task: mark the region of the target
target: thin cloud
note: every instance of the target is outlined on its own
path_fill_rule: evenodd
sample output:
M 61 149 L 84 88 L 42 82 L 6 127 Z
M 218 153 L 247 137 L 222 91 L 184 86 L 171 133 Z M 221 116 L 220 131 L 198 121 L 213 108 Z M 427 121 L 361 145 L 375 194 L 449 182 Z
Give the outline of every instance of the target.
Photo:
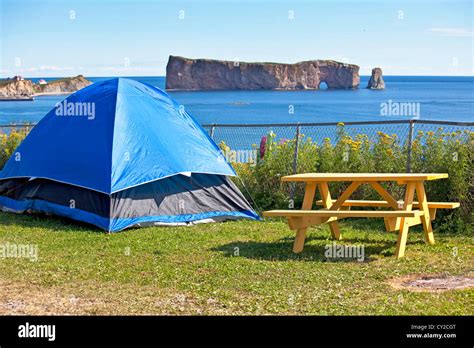
M 432 33 L 445 37 L 474 37 L 474 32 L 468 30 L 464 28 L 431 28 L 428 30 Z
M 40 66 L 39 69 L 41 71 L 67 71 L 74 70 L 74 68 L 73 67 L 69 67 L 53 66 Z
M 72 67 L 49 66 L 48 66 L 32 66 L 28 67 L 20 67 L 13 69 L 19 72 L 37 72 L 39 71 L 44 72 L 56 72 L 71 71 L 75 69 Z

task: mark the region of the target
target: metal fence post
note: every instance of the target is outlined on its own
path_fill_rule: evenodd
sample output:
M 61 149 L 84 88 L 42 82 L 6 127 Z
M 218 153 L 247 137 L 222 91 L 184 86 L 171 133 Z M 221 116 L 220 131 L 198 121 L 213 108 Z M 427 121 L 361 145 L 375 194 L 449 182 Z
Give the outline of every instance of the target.
M 409 173 L 411 172 L 412 152 L 413 134 L 414 130 L 415 120 L 410 120 L 409 123 L 409 129 L 407 143 L 407 155 L 406 172 Z
M 215 124 L 212 124 L 211 126 L 209 135 L 212 140 L 214 140 Z
M 298 123 L 296 127 L 295 140 L 295 147 L 293 163 L 293 174 L 296 174 L 297 172 L 298 158 L 299 150 L 299 146 L 300 128 L 300 124 Z
M 300 130 L 300 126 L 299 122 L 296 126 L 295 139 L 295 147 L 293 161 L 293 174 L 297 174 L 299 147 Z M 296 183 L 293 182 L 291 187 L 290 198 L 291 202 L 294 202 L 295 193 L 296 187 Z

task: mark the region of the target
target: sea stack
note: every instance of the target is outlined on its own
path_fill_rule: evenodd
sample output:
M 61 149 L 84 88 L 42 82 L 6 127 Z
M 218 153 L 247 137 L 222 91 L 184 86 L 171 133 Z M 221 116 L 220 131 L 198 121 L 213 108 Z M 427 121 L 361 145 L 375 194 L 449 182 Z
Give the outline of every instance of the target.
M 367 86 L 368 89 L 374 89 L 378 90 L 386 88 L 385 87 L 385 85 L 382 74 L 382 69 L 380 68 L 373 68 L 372 70 L 372 74 Z
M 360 83 L 359 72 L 359 66 L 330 60 L 315 60 L 305 61 L 293 64 L 259 62 L 255 63 L 202 59 L 192 59 L 170 55 L 166 70 L 166 89 L 175 90 L 307 90 L 317 90 L 324 81 L 330 89 L 351 89 L 358 88 Z

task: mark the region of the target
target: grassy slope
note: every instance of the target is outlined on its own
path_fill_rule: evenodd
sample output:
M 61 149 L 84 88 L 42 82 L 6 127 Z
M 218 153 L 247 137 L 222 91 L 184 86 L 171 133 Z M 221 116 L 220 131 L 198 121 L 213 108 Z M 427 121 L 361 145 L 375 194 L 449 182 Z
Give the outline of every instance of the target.
M 0 213 L 0 243 L 37 244 L 39 248 L 39 259 L 36 263 L 25 259 L 0 259 L 0 313 L 63 314 L 325 314 L 333 315 L 382 314 L 473 314 L 474 290 L 425 293 L 393 289 L 386 281 L 391 278 L 408 274 L 466 274 L 472 266 L 474 252 L 470 235 L 435 235 L 438 243 L 434 246 L 424 245 L 420 229 L 413 229 L 408 241 L 406 257 L 400 261 L 391 256 L 395 249 L 396 235 L 383 232 L 383 221 L 359 220 L 341 223 L 346 244 L 364 243 L 366 251 L 367 262 L 326 262 L 323 247 L 330 242 L 328 226 L 311 229 L 305 250 L 301 255 L 294 255 L 291 251 L 293 235 L 284 222 L 276 221 L 259 223 L 243 221 L 179 228 L 144 228 L 108 235 L 86 226 L 82 226 L 60 219 Z M 240 256 L 234 256 L 236 248 L 240 251 Z M 453 255 L 454 246 L 458 251 L 458 256 Z

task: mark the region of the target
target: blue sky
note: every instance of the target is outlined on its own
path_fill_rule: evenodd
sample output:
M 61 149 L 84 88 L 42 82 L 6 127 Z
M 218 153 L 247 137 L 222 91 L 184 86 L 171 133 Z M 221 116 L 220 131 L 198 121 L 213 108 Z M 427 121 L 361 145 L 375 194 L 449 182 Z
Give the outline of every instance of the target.
M 0 76 L 55 77 L 82 74 L 89 76 L 121 76 L 164 75 L 168 55 L 179 55 L 195 58 L 209 58 L 248 61 L 294 62 L 313 59 L 332 59 L 360 65 L 362 75 L 367 75 L 373 67 L 380 66 L 386 75 L 473 75 L 473 2 L 469 0 L 448 0 L 390 1 L 386 0 L 344 1 L 331 0 L 321 1 L 218 1 L 202 0 L 198 1 L 66 0 L 0 0 Z

